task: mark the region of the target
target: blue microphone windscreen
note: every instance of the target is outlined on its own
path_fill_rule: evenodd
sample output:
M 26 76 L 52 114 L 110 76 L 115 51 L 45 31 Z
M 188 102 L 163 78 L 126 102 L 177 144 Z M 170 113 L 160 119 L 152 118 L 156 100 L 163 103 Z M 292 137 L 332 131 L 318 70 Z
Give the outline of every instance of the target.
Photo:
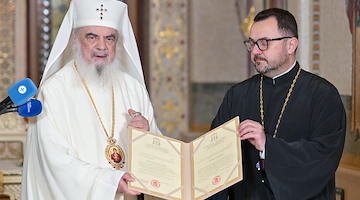
M 31 100 L 27 102 L 28 103 L 22 105 L 18 107 L 18 114 L 21 116 L 27 117 L 31 117 L 39 115 L 42 111 L 42 105 L 40 101 L 36 99 L 31 99 Z
M 10 98 L 14 104 L 19 106 L 25 104 L 30 99 L 35 96 L 37 92 L 37 88 L 36 86 L 31 79 L 27 78 L 16 83 L 11 87 L 8 90 L 8 94 Z

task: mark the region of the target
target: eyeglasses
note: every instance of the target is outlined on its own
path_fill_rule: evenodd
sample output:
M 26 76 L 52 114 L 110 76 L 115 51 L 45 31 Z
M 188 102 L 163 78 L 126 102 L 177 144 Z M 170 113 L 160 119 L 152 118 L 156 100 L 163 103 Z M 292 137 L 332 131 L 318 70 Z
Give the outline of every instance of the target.
M 256 44 L 258 48 L 262 51 L 264 51 L 268 49 L 268 42 L 271 41 L 276 41 L 285 39 L 289 38 L 293 38 L 289 36 L 285 36 L 287 37 L 282 37 L 278 38 L 270 39 L 263 38 L 259 39 L 256 41 L 251 40 L 251 39 L 244 41 L 246 48 L 250 53 Z

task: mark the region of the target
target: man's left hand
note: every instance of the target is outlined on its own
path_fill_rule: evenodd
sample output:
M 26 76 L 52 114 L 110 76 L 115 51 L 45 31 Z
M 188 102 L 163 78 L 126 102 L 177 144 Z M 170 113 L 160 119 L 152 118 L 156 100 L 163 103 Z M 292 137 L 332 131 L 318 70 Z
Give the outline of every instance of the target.
M 129 126 L 140 129 L 147 131 L 149 131 L 149 123 L 147 119 L 143 116 L 142 116 L 140 112 L 137 112 L 132 109 L 129 109 L 128 112 L 131 117 L 130 122 L 128 126 Z

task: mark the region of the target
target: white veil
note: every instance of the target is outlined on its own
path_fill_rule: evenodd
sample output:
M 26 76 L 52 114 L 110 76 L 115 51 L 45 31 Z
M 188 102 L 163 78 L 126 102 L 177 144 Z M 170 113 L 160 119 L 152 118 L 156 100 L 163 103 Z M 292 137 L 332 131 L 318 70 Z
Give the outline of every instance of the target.
M 72 0 L 69 8 L 63 20 L 50 53 L 42 78 L 41 83 L 52 75 L 73 58 L 70 38 L 73 28 L 76 28 L 86 26 L 103 26 L 112 28 L 118 31 L 120 37 L 119 39 L 122 44 L 121 49 L 117 49 L 117 53 L 123 53 L 122 58 L 123 58 L 122 63 L 126 64 L 122 68 L 123 71 L 133 77 L 145 87 L 144 78 L 140 60 L 136 42 L 132 27 L 128 15 L 127 5 L 121 1 L 113 0 Z

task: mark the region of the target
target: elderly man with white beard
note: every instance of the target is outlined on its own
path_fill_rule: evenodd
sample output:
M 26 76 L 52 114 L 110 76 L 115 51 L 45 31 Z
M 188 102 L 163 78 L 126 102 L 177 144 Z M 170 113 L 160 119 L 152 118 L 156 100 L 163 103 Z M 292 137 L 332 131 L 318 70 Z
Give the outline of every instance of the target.
M 65 199 L 69 200 L 90 199 L 124 199 L 124 194 L 135 195 L 140 194 L 127 188 L 127 182 L 135 180 L 127 171 L 128 131 L 129 126 L 161 134 L 156 125 L 152 106 L 145 85 L 136 43 L 128 17 L 126 3 L 114 0 L 73 0 L 59 30 L 40 84 L 38 98 L 43 104 L 43 112 L 36 118 L 30 120 L 26 146 L 22 184 L 21 198 L 25 200 Z M 119 153 L 118 159 L 114 160 L 110 155 L 114 152 Z

